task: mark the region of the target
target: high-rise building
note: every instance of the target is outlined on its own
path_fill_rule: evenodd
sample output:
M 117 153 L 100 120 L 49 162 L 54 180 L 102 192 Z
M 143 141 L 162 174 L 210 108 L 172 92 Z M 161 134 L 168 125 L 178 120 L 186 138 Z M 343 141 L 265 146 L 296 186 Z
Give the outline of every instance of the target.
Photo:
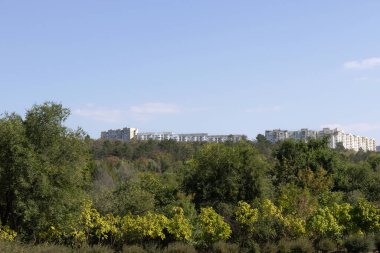
M 114 130 L 110 130 L 101 132 L 101 138 L 104 139 L 116 140 L 129 141 L 132 139 L 136 138 L 136 137 L 138 133 L 138 129 L 136 128 L 127 128 L 126 126 L 126 128 Z

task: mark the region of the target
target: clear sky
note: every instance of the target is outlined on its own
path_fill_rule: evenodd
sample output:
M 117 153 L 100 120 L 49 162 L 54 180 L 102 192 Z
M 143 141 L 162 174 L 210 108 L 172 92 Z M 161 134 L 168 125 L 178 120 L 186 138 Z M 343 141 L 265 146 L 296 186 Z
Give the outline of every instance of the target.
M 72 114 L 67 123 L 72 128 L 80 126 L 94 138 L 99 138 L 100 131 L 128 126 L 144 131 L 205 132 L 216 134 L 245 134 L 252 138 L 268 129 L 278 128 L 291 130 L 303 128 L 318 129 L 324 126 L 338 126 L 347 132 L 376 138 L 380 144 L 380 13 L 380 0 L 316 0 L 312 1 L 298 0 L 139 0 L 101 1 L 91 0 L 39 1 L 0 0 L 0 112 L 16 112 L 23 115 L 33 104 L 48 101 L 59 102 L 71 109 Z

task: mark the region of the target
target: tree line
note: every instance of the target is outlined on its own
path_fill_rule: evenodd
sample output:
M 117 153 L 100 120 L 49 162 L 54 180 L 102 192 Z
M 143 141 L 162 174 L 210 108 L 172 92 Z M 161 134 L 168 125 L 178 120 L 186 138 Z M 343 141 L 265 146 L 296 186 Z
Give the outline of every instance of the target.
M 117 252 L 303 252 L 346 250 L 350 252 L 359 252 L 380 247 L 379 233 L 380 229 L 380 154 L 373 152 L 354 151 L 328 148 L 328 139 L 302 141 L 288 140 L 274 144 L 267 141 L 264 136 L 258 135 L 255 141 L 216 143 L 161 141 L 135 141 L 127 142 L 91 139 L 82 129 L 71 130 L 64 125 L 71 111 L 58 103 L 47 102 L 27 110 L 24 117 L 14 113 L 1 115 L 0 124 L 0 249 L 5 242 L 27 245 L 59 245 L 69 251 L 98 247 Z

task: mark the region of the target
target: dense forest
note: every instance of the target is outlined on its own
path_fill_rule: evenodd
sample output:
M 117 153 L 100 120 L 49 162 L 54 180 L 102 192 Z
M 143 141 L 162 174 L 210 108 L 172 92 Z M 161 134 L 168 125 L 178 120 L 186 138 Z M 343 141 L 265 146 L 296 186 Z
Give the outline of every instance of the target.
M 380 248 L 380 153 L 328 148 L 328 139 L 301 141 L 288 140 L 273 144 L 260 135 L 253 141 L 213 143 L 162 141 L 135 141 L 127 142 L 91 139 L 82 129 L 73 130 L 66 127 L 64 123 L 71 112 L 60 104 L 48 102 L 28 109 L 25 116 L 6 113 L 0 117 L 0 252 L 230 252 L 329 252 L 334 251 L 365 252 Z

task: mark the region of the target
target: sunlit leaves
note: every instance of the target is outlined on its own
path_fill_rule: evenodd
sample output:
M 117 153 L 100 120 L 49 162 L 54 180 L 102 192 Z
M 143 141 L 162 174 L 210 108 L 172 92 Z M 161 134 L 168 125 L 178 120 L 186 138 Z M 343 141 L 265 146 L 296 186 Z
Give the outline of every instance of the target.
M 198 238 L 209 244 L 221 240 L 225 240 L 229 238 L 232 232 L 230 227 L 224 220 L 222 216 L 217 213 L 210 207 L 206 208 L 201 208 L 201 210 L 197 220 L 197 227 L 199 230 Z

